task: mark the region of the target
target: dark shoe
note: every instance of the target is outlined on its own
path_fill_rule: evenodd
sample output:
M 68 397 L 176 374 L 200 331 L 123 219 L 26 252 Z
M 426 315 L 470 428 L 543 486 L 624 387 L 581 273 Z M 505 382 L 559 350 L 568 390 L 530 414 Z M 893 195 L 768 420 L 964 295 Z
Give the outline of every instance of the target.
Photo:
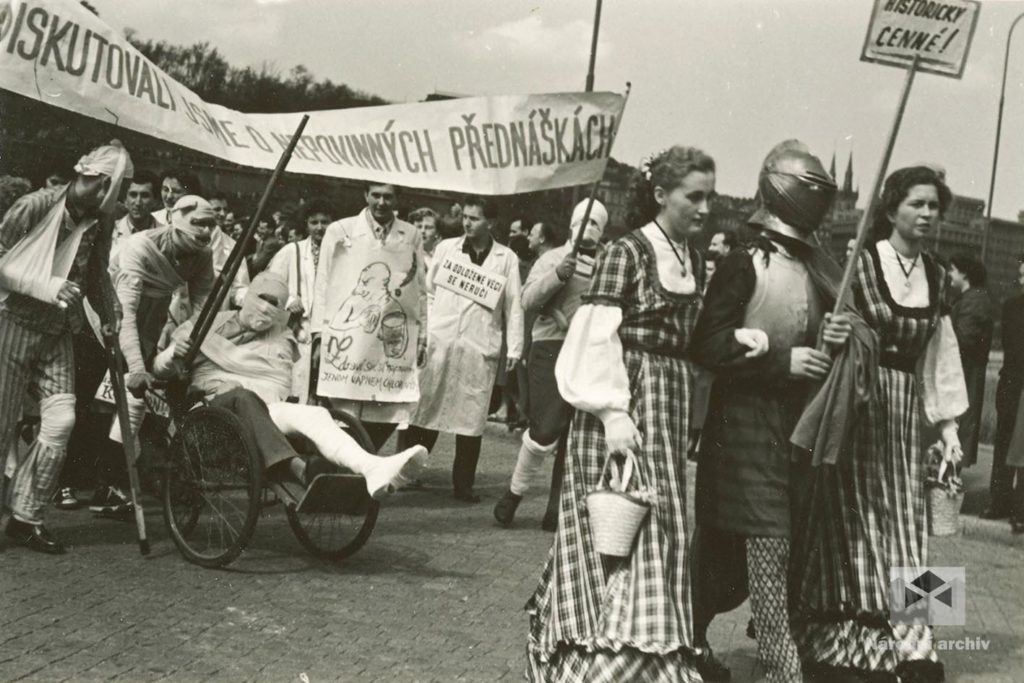
M 11 518 L 6 526 L 5 535 L 16 544 L 26 547 L 34 551 L 55 555 L 66 553 L 65 547 L 43 526 L 25 523 Z
M 996 520 L 1005 519 L 1010 517 L 1010 512 L 997 508 L 989 507 L 979 514 L 979 519 Z
M 897 666 L 896 673 L 899 679 L 900 683 L 941 683 L 945 680 L 943 664 L 939 662 L 918 660 L 916 661 L 906 661 Z
M 523 497 L 515 494 L 508 490 L 503 495 L 496 504 L 493 510 L 494 517 L 500 525 L 507 528 L 512 525 L 517 508 Z
M 695 665 L 703 680 L 709 683 L 722 683 L 730 681 L 731 677 L 731 673 L 730 669 L 714 656 L 714 654 L 710 647 L 704 646 L 696 657 Z
M 61 510 L 75 510 L 83 507 L 83 502 L 76 497 L 72 488 L 68 487 L 63 487 L 58 490 L 54 497 L 54 508 Z
M 481 502 L 481 497 L 474 492 L 472 488 L 462 490 L 454 490 L 454 498 L 460 501 L 468 503 L 477 503 Z
M 559 516 L 557 510 L 548 510 L 543 518 L 541 526 L 544 531 L 552 532 L 556 532 L 558 527 L 558 522 Z
M 90 511 L 96 514 L 115 515 L 127 514 L 133 511 L 133 506 L 129 498 L 118 487 L 108 486 L 97 489 L 90 503 L 89 507 Z

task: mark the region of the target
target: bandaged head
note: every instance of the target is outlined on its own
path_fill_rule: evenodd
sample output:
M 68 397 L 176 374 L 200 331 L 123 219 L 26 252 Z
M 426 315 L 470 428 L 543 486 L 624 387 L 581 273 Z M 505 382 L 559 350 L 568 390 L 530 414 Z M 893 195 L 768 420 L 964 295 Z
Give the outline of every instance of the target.
M 212 206 L 204 199 L 196 195 L 185 195 L 176 202 L 171 212 L 170 235 L 171 242 L 178 253 L 190 253 L 199 251 L 209 245 L 211 232 L 216 225 L 216 217 Z
M 602 236 L 608 221 L 608 211 L 600 201 L 595 200 L 591 209 L 587 227 L 584 232 L 583 241 L 599 242 Z M 590 199 L 585 199 L 576 205 L 573 211 L 570 224 L 570 242 L 574 244 Z
M 285 307 L 289 296 L 288 285 L 282 277 L 274 273 L 264 271 L 253 279 L 243 300 L 239 318 L 243 326 L 254 331 L 282 330 L 286 327 L 289 315 Z M 276 305 L 266 299 L 276 300 Z
M 100 203 L 99 210 L 104 213 L 109 214 L 115 210 L 122 183 L 133 176 L 134 170 L 133 164 L 127 150 L 118 142 L 98 147 L 81 157 L 74 167 L 75 173 L 87 177 L 105 176 L 110 178 L 111 182 L 108 190 Z
M 758 196 L 761 208 L 750 217 L 749 222 L 775 232 L 807 242 L 810 236 L 820 225 L 832 203 L 837 187 L 819 159 L 810 153 L 806 145 L 797 140 L 788 140 L 774 147 L 763 163 L 758 182 Z

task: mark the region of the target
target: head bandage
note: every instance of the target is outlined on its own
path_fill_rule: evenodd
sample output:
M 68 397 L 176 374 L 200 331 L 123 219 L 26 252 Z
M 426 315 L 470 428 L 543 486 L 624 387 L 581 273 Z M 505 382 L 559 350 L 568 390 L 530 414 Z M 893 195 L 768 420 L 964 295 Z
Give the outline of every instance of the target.
M 216 220 L 212 206 L 204 199 L 196 195 L 185 195 L 176 202 L 172 210 L 170 227 L 172 228 L 171 239 L 175 247 L 181 250 L 193 252 L 199 251 L 208 245 L 208 240 L 201 242 L 200 237 L 204 235 L 208 236 Z
M 288 285 L 280 275 L 264 271 L 253 279 L 243 300 L 239 318 L 244 326 L 255 331 L 262 332 L 273 329 L 282 331 L 287 324 L 289 314 L 285 307 L 289 296 Z M 270 295 L 279 302 L 276 306 L 262 298 L 261 295 Z
M 569 238 L 571 242 L 575 242 L 580 227 L 590 199 L 585 199 L 576 205 L 573 211 L 570 224 L 571 233 Z M 595 199 L 589 217 L 589 221 L 596 223 L 598 229 L 602 235 L 608 221 L 608 212 L 604 205 L 599 201 Z M 585 237 L 588 230 L 584 230 Z M 599 240 L 600 234 L 595 240 Z
M 108 214 L 114 211 L 123 180 L 133 177 L 134 169 L 130 156 L 125 148 L 118 143 L 100 146 L 81 157 L 74 167 L 75 172 L 85 177 L 105 176 L 111 178 L 111 185 L 100 205 L 100 211 Z

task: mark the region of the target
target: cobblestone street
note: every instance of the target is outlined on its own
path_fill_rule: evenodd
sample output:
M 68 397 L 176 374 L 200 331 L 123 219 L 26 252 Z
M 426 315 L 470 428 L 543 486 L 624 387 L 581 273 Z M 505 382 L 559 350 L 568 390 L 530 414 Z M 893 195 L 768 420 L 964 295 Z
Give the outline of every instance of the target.
M 349 560 L 334 566 L 309 558 L 292 536 L 280 506 L 266 508 L 251 548 L 226 571 L 204 570 L 184 562 L 167 538 L 154 500 L 147 517 L 155 544 L 152 556 L 139 557 L 131 523 L 92 518 L 88 511 L 49 513 L 53 528 L 73 546 L 67 555 L 53 558 L 6 546 L 0 578 L 5 602 L 0 613 L 0 680 L 7 681 L 355 681 L 494 681 L 522 679 L 526 622 L 522 607 L 534 586 L 552 536 L 539 529 L 545 500 L 539 495 L 526 499 L 512 531 L 497 528 L 490 510 L 507 481 L 518 443 L 499 426 L 489 424 L 477 483 L 485 502 L 474 506 L 453 501 L 447 481 L 454 442 L 442 436 L 425 478 L 425 489 L 394 494 L 386 503 L 369 544 Z M 969 520 L 965 536 L 933 540 L 932 565 L 967 565 L 968 626 L 937 629 L 938 639 L 980 638 L 989 642 L 987 651 L 942 653 L 948 680 L 974 683 L 1024 680 L 1024 594 L 1020 590 L 1022 547 L 1005 526 Z M 711 639 L 739 683 L 759 679 L 754 642 L 745 637 L 747 606 L 714 622 Z M 969 479 L 968 509 L 982 506 L 988 451 Z

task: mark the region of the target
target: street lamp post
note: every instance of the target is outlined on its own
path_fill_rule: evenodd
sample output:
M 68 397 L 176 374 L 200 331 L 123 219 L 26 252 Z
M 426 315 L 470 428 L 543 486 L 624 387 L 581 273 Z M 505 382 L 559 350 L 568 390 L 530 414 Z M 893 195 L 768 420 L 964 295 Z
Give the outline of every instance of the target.
M 987 255 L 989 239 L 991 231 L 992 207 L 998 160 L 1001 134 L 1001 128 L 1005 99 L 1005 94 L 1009 57 L 1013 34 L 1014 30 L 1024 17 L 1024 12 L 1015 18 L 1009 30 L 1006 45 L 999 103 L 998 108 L 995 142 L 988 200 L 986 208 L 986 221 L 983 235 L 981 259 L 984 264 Z

